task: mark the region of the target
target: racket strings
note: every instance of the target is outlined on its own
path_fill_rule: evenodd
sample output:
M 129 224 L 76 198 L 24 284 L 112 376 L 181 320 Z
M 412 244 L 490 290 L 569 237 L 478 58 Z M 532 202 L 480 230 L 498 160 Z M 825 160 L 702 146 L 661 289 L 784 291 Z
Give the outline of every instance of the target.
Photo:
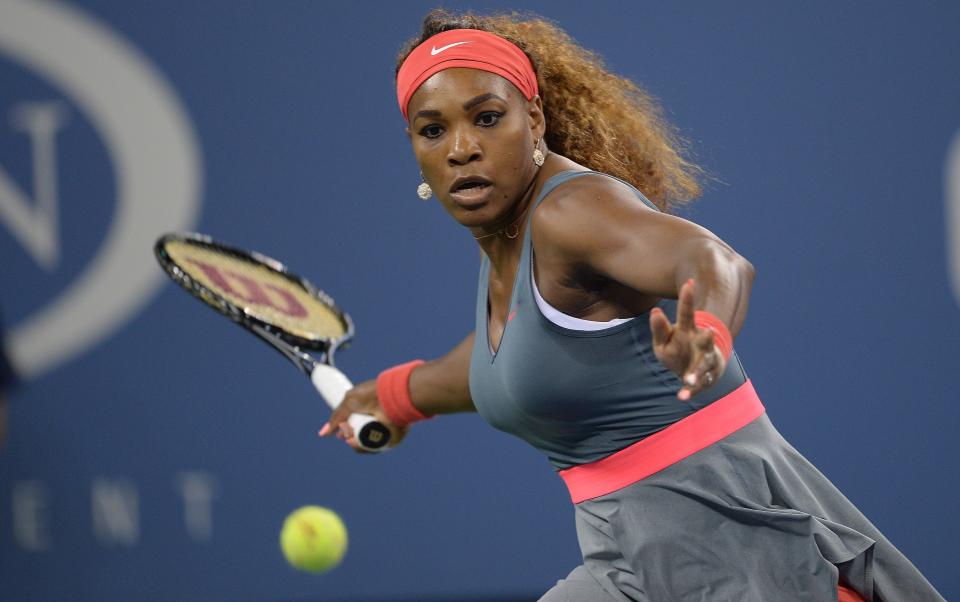
M 165 249 L 167 255 L 181 272 L 201 287 L 199 293 L 209 303 L 209 292 L 205 296 L 203 288 L 242 310 L 246 314 L 299 338 L 310 340 L 335 340 L 347 335 L 348 327 L 339 311 L 324 302 L 305 288 L 300 282 L 279 271 L 283 267 L 276 263 L 265 265 L 252 258 L 195 242 L 180 240 L 168 240 Z

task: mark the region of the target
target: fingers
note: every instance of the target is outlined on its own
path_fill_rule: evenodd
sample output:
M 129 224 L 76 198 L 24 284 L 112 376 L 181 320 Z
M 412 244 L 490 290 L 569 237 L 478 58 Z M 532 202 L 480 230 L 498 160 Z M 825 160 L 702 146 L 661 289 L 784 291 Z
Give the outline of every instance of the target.
M 374 454 L 377 453 L 361 447 L 352 428 L 348 423 L 344 422 L 340 426 L 336 433 L 337 438 L 343 441 L 355 451 L 362 454 Z M 405 437 L 409 431 L 409 427 L 398 427 L 386 420 L 387 419 L 378 412 L 374 414 L 376 418 L 390 430 L 390 442 L 388 446 L 391 448 L 397 446 Z
M 330 419 L 319 432 L 319 436 L 323 437 L 327 436 L 334 435 L 356 451 L 356 452 L 366 454 L 371 452 L 361 447 L 350 424 L 347 421 L 350 415 L 349 410 L 344 409 L 344 405 L 342 404 L 334 412 Z M 340 416 L 337 415 L 340 411 Z
M 712 331 L 707 330 L 699 332 L 693 342 L 694 354 L 689 366 L 682 376 L 684 385 L 678 393 L 678 398 L 684 401 L 716 383 L 725 368 L 725 363 L 721 354 L 714 344 Z
M 328 421 L 319 431 L 319 436 L 324 437 L 335 436 L 360 453 L 371 453 L 362 448 L 357 440 L 354 432 L 348 421 L 353 413 L 371 415 L 390 430 L 391 436 L 390 447 L 396 446 L 405 436 L 408 429 L 404 427 L 399 427 L 391 423 L 380 407 L 376 392 L 376 383 L 373 379 L 358 384 L 352 389 L 348 391 L 340 405 L 333 410 Z
M 673 328 L 669 320 L 663 311 L 658 307 L 651 309 L 649 322 L 653 340 L 654 347 L 660 347 L 668 343 L 671 337 Z
M 713 350 L 715 346 L 714 331 L 707 329 L 698 329 L 698 332 L 694 338 L 693 344 L 696 349 L 702 353 L 707 353 Z
M 676 314 L 676 323 L 672 323 L 663 311 L 657 306 L 650 311 L 649 323 L 651 331 L 654 353 L 661 362 L 676 374 L 682 375 L 686 366 L 690 365 L 691 352 L 693 351 L 690 347 L 691 338 L 697 334 L 697 329 L 694 322 L 693 295 L 694 281 L 690 278 L 682 286 L 679 293 Z
M 685 330 L 695 330 L 694 295 L 694 279 L 688 279 L 682 286 L 678 295 L 677 316 L 677 328 Z
M 349 426 L 346 421 L 352 412 L 349 403 L 341 403 L 332 413 L 329 420 L 320 430 L 318 435 L 322 437 L 329 436 L 335 433 L 339 433 L 344 426 L 349 429 Z
M 373 453 L 361 447 L 359 443 L 355 437 L 351 434 L 350 436 L 342 437 L 346 444 L 352 448 L 355 452 L 363 454 L 368 454 Z M 340 434 L 337 435 L 340 437 Z
M 349 428 L 347 421 L 353 413 L 365 413 L 370 414 L 379 407 L 376 397 L 376 386 L 375 381 L 366 381 L 358 384 L 347 392 L 338 407 L 333 410 L 328 421 L 319 431 L 319 437 L 334 435 L 344 427 Z M 345 432 L 349 437 L 351 433 L 349 430 Z

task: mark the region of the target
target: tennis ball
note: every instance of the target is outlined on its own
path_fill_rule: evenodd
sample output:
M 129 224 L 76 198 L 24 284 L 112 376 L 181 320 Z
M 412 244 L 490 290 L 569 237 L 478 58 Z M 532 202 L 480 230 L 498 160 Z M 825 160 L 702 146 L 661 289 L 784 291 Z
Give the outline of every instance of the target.
M 315 573 L 325 572 L 339 564 L 347 549 L 348 538 L 346 529 L 340 517 L 333 511 L 327 508 L 316 506 L 304 506 L 294 511 L 285 519 L 280 534 L 280 546 L 287 561 L 297 569 Z

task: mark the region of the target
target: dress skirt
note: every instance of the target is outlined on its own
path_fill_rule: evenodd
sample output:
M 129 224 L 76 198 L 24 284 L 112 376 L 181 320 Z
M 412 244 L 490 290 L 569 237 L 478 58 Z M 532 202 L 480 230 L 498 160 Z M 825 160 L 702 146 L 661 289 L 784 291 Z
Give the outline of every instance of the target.
M 786 441 L 773 426 L 765 413 L 735 432 L 701 450 L 649 476 L 620 489 L 575 504 L 576 526 L 584 563 L 542 597 L 541 602 L 645 601 L 656 602 L 803 602 L 837 601 L 839 581 L 866 599 L 887 602 L 919 602 L 944 600 L 909 560 L 892 545 L 832 483 Z

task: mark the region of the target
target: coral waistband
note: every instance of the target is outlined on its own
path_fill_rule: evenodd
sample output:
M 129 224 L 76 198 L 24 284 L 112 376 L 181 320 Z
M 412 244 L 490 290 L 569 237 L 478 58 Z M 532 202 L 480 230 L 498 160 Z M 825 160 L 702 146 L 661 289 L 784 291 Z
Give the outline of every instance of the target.
M 762 415 L 765 410 L 751 382 L 747 381 L 727 395 L 668 427 L 600 460 L 558 471 L 568 488 L 574 504 L 616 491 L 668 467 L 728 436 Z

